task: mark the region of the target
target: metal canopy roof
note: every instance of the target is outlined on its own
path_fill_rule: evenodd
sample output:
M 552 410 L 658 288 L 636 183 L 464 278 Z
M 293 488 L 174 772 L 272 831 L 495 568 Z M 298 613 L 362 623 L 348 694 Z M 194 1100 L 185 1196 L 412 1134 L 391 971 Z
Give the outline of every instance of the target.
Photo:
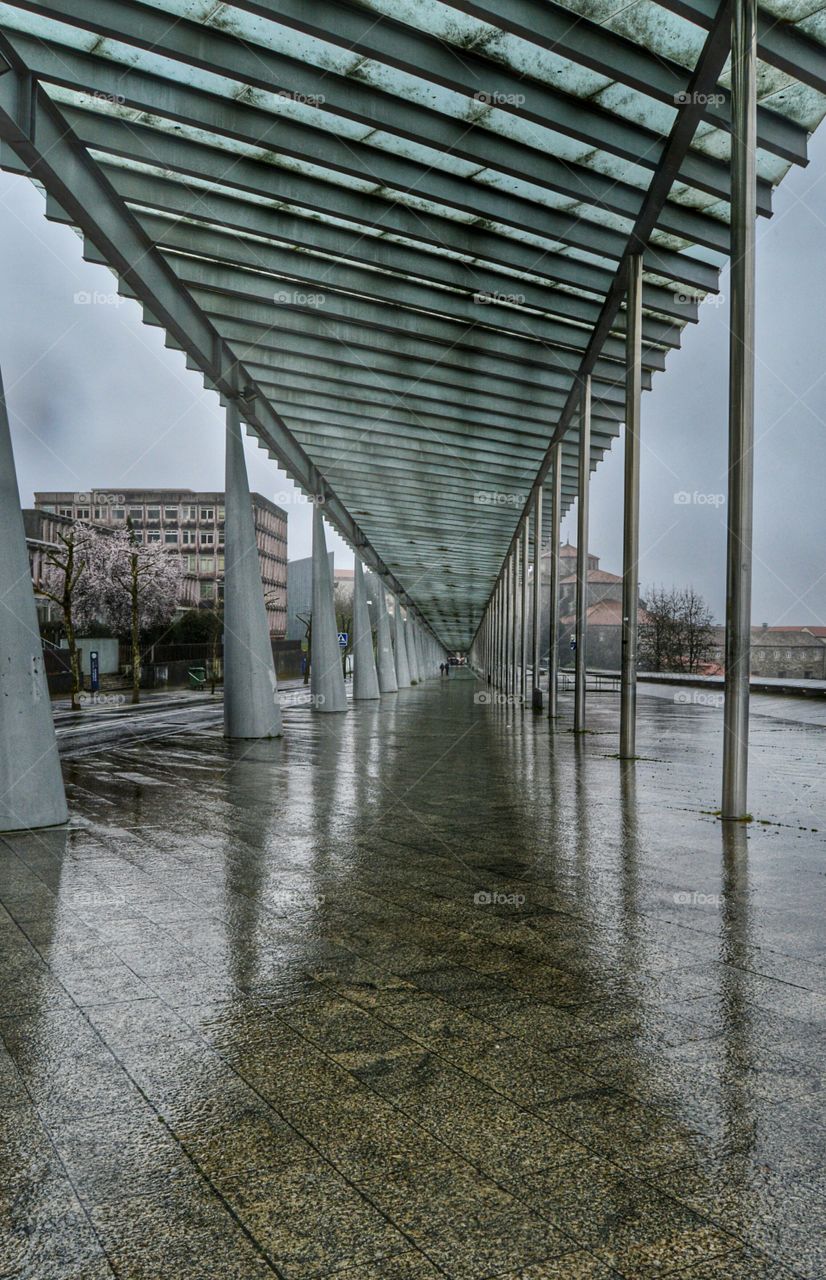
M 650 383 L 716 283 L 729 246 L 729 5 L 712 0 L 641 0 L 617 10 L 602 0 L 362 0 L 245 0 L 225 4 L 210 0 L 23 0 L 0 4 L 0 163 L 31 175 L 47 192 L 47 215 L 81 229 L 87 257 L 110 265 L 129 294 L 224 397 L 241 394 L 250 430 L 308 494 L 324 494 L 329 520 L 450 648 L 468 647 L 533 486 L 547 476 L 551 446 L 561 439 L 563 506 L 576 497 L 576 400 L 582 375 L 593 378 L 592 469 L 618 434 L 624 413 L 624 271 L 629 254 L 644 251 L 643 388 Z M 792 164 L 805 164 L 807 136 L 826 114 L 826 11 L 777 0 L 762 9 L 759 23 L 758 210 L 770 214 L 772 189 Z

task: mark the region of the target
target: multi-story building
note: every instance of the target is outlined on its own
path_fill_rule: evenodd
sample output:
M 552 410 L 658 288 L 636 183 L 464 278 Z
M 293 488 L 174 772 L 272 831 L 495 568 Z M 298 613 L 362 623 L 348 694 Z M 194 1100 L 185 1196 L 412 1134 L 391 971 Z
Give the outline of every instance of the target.
M 182 608 L 209 607 L 223 596 L 225 508 L 223 491 L 198 492 L 188 489 L 97 489 L 87 492 L 39 492 L 34 495 L 37 509 L 69 520 L 83 520 L 107 529 L 123 528 L 129 521 L 137 537 L 147 544 L 159 543 L 182 556 L 185 570 Z M 262 582 L 271 636 L 284 637 L 286 626 L 287 512 L 255 492 L 252 501 Z

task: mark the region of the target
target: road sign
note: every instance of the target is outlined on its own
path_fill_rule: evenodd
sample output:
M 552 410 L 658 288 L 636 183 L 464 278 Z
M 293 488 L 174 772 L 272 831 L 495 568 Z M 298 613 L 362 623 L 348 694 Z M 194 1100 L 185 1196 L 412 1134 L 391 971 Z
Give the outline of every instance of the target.
M 349 640 L 349 633 L 345 632 L 339 632 L 338 635 L 338 641 L 339 645 L 343 650 L 347 647 Z
M 99 652 L 93 649 L 90 653 L 90 685 L 91 691 L 96 692 L 99 690 Z

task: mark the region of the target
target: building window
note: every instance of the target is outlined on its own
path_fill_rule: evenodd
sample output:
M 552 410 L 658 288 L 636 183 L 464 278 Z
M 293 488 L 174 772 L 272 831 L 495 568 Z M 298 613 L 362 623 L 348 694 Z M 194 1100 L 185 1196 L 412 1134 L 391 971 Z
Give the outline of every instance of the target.
M 151 521 L 160 521 L 160 507 L 147 507 L 147 519 Z
M 58 513 L 60 516 L 67 517 L 71 518 L 72 514 L 72 507 L 58 507 Z
M 210 556 L 200 556 L 199 569 L 202 574 L 206 572 L 210 573 L 214 572 L 214 557 Z
M 146 535 L 146 541 L 149 543 L 160 543 L 160 531 L 148 531 Z
M 117 521 L 123 521 L 126 515 L 125 508 L 121 507 L 117 507 L 113 509 L 113 519 Z
M 186 558 L 187 571 L 193 573 L 197 572 L 197 556 L 193 554 L 188 554 Z
M 200 519 L 203 521 L 213 521 L 215 517 L 214 511 L 214 507 L 200 507 Z
M 129 516 L 134 521 L 143 519 L 143 506 L 133 506 L 129 508 Z
M 94 520 L 99 521 L 104 521 L 106 518 L 105 511 L 108 510 L 101 507 L 94 507 Z
M 218 555 L 217 560 L 217 568 L 220 573 L 224 573 L 225 563 L 225 559 L 224 555 Z
M 164 540 L 166 544 L 177 545 L 178 543 L 178 535 L 177 531 L 166 531 L 164 535 Z
M 78 507 L 76 510 L 76 518 L 82 520 L 89 520 L 90 516 L 90 507 Z
M 218 506 L 218 515 L 217 517 L 219 521 L 224 521 L 225 517 L 225 508 L 222 506 Z
M 211 532 L 205 532 L 201 534 L 201 541 L 203 545 L 211 546 L 214 545 L 214 534 Z
M 208 580 L 200 582 L 200 600 L 210 600 L 214 598 L 215 592 L 215 583 L 211 580 Z
M 197 507 L 192 505 L 187 505 L 183 507 L 183 520 L 194 521 L 197 519 Z
M 175 506 L 168 506 L 164 508 L 164 519 L 168 522 L 173 522 L 178 520 L 178 508 Z
M 182 531 L 181 537 L 184 545 L 194 545 L 196 541 L 196 535 L 194 531 L 186 529 Z

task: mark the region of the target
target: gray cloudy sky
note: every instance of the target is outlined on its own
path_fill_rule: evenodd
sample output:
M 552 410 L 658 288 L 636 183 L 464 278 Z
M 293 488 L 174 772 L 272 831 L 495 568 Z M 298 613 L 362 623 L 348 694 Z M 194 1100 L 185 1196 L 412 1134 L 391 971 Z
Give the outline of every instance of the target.
M 223 488 L 223 425 L 216 395 L 204 391 L 199 374 L 186 370 L 182 354 L 164 349 L 161 331 L 143 326 L 137 303 L 104 301 L 115 296 L 114 280 L 105 269 L 82 262 L 81 242 L 72 230 L 45 222 L 43 199 L 27 180 L 0 173 L 0 357 L 11 416 L 22 501 L 29 505 L 34 489 L 148 486 Z M 758 225 L 758 341 L 754 622 L 826 624 L 826 523 L 823 493 L 826 480 L 826 132 L 812 143 L 810 168 L 791 173 L 775 197 L 775 217 Z M 686 330 L 683 346 L 643 400 L 642 583 L 694 584 L 722 618 L 725 575 L 725 508 L 718 498 L 726 489 L 727 362 L 726 306 L 704 305 L 700 324 Z M 621 440 L 592 479 L 591 548 L 610 570 L 620 569 L 622 452 Z M 289 508 L 290 558 L 310 554 L 310 509 L 290 496 L 294 486 L 250 440 L 247 455 L 251 486 Z M 348 549 L 334 537 L 337 564 L 353 563 Z M 95 304 L 74 301 L 77 294 L 98 296 Z M 574 522 L 569 516 L 564 530 L 574 540 Z

